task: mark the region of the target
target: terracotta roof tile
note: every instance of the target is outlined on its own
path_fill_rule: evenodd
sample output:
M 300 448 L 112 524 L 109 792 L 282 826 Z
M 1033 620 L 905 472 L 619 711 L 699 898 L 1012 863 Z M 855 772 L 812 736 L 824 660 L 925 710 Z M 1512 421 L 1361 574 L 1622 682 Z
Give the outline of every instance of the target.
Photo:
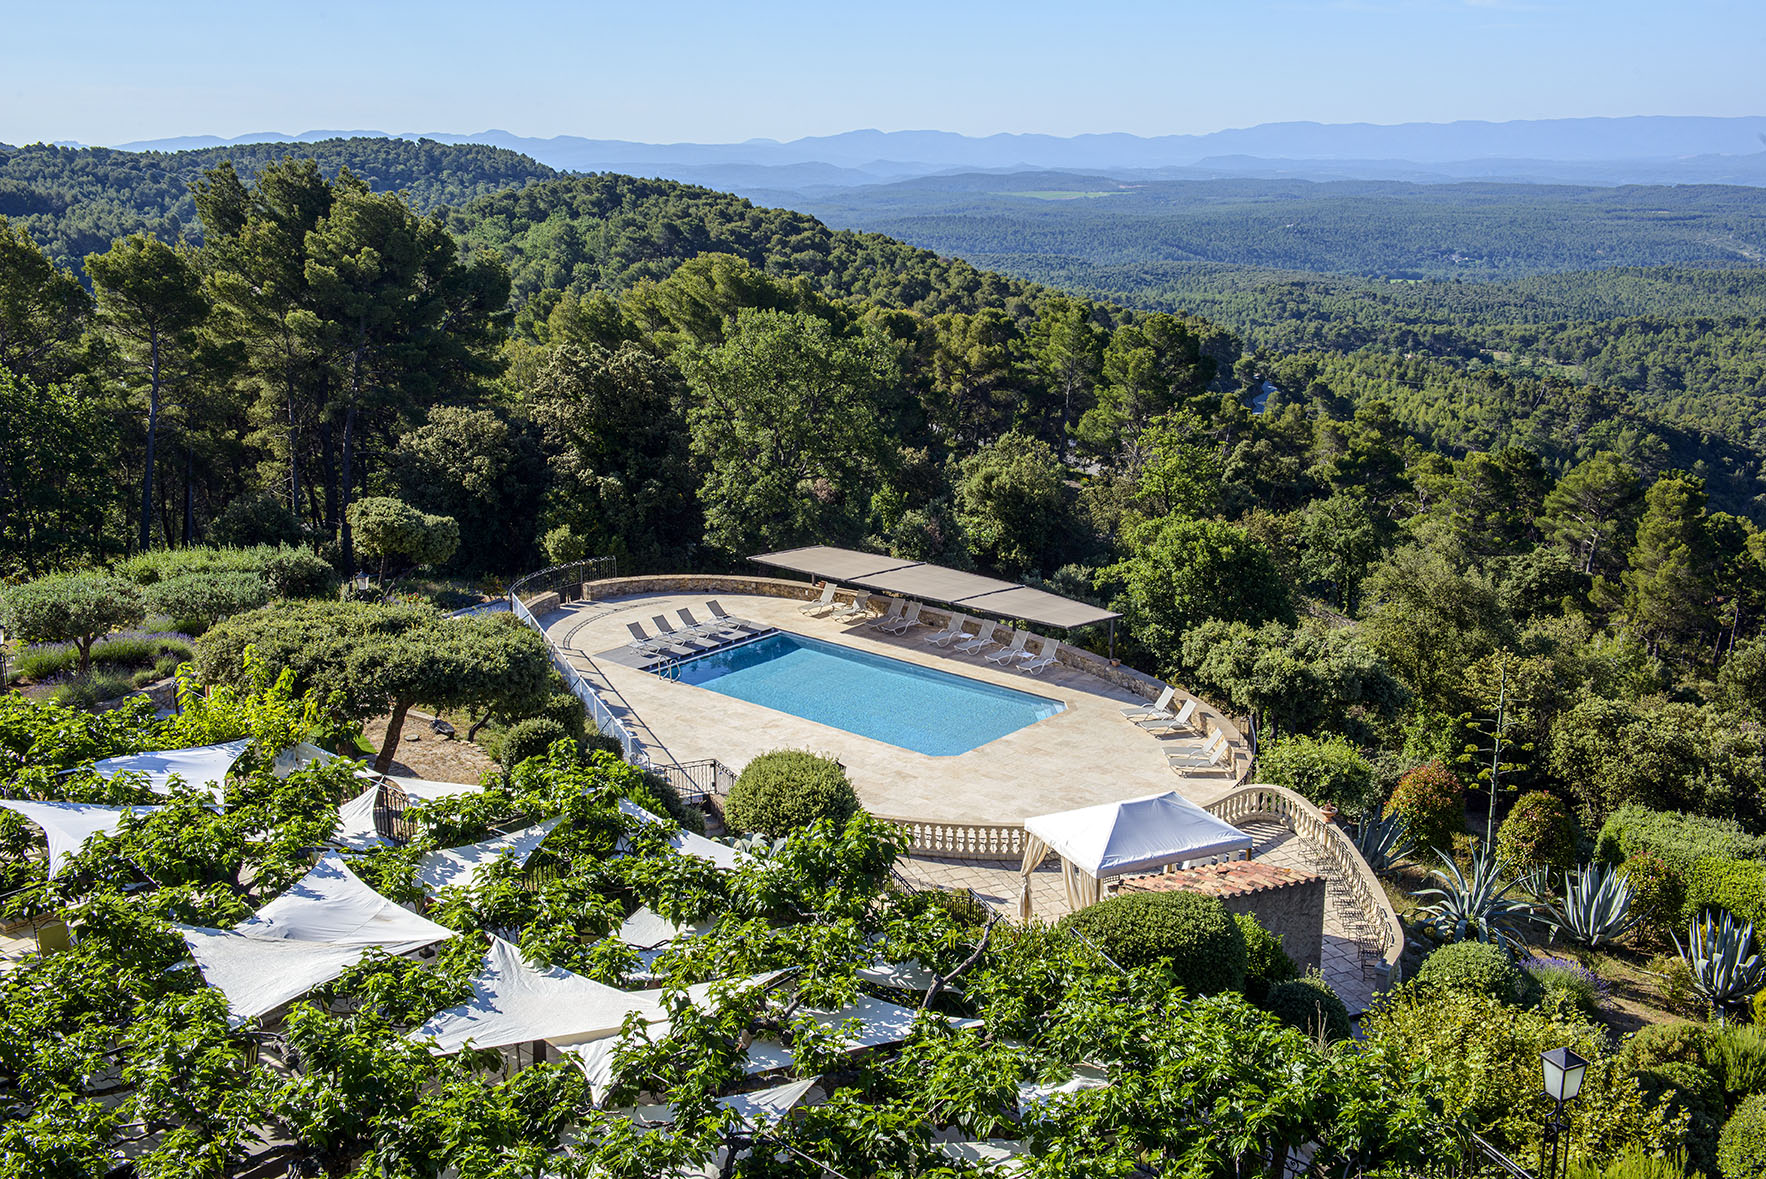
M 1127 878 L 1119 886 L 1119 892 L 1146 891 L 1192 891 L 1223 898 L 1242 896 L 1320 881 L 1321 876 L 1256 860 L 1243 860 Z

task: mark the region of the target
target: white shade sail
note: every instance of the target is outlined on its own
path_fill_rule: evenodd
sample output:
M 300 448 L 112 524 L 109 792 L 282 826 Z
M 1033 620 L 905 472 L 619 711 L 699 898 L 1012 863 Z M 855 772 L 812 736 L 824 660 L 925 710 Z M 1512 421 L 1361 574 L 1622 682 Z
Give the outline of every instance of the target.
M 386 774 L 380 776 L 397 786 L 412 803 L 427 802 L 481 792 L 483 788 L 482 784 L 469 784 L 437 781 Z
M 767 1088 L 726 1096 L 716 1100 L 716 1106 L 735 1111 L 743 1125 L 753 1129 L 781 1120 L 788 1112 L 803 1100 L 819 1081 L 818 1076 Z M 666 1105 L 637 1106 L 631 1113 L 634 1120 L 647 1125 L 668 1125 L 676 1121 L 674 1107 Z
M 323 765 L 346 759 L 303 740 L 278 753 L 272 765 L 272 773 L 279 779 L 288 777 L 292 772 L 315 765 Z
M 1247 850 L 1252 846 L 1252 836 L 1172 791 L 1158 795 L 1099 805 L 1026 819 L 1025 831 L 1040 840 L 1051 851 L 1096 878 L 1151 870 L 1173 863 Z
M 493 936 L 484 964 L 473 980 L 473 997 L 465 1003 L 438 1013 L 410 1034 L 411 1040 L 432 1040 L 431 1053 L 450 1054 L 468 1047 L 487 1049 L 536 1040 L 564 1043 L 616 1034 L 631 1011 L 661 1017 L 660 992 L 628 992 L 607 986 L 557 967 L 539 967 L 527 961 L 516 946 Z
M 639 907 L 621 926 L 615 936 L 628 945 L 641 950 L 664 946 L 683 936 L 696 936 L 711 928 L 713 921 L 702 921 L 684 925 L 678 925 L 647 907 Z
M 972 1164 L 984 1170 L 997 1169 L 1003 1173 L 1010 1174 L 1021 1170 L 1023 1165 L 1019 1158 L 1030 1150 L 1028 1143 L 1018 1140 L 995 1139 L 991 1140 L 949 1141 L 937 1143 L 937 1149 L 955 1161 Z
M 339 820 L 327 842 L 333 845 L 352 850 L 365 851 L 389 842 L 378 832 L 375 822 L 375 811 L 380 788 L 371 784 L 364 793 L 342 804 L 339 808 Z
M 260 1015 L 338 976 L 374 947 L 399 955 L 454 936 L 454 932 L 405 909 L 370 888 L 349 870 L 336 852 L 326 854 L 312 871 L 250 918 L 228 931 L 180 926 L 181 933 L 206 980 L 226 994 L 234 1023 Z
M 733 870 L 739 862 L 738 854 L 734 848 L 688 831 L 683 828 L 669 838 L 668 842 L 676 851 L 711 863 L 720 870 Z M 627 799 L 622 798 L 616 803 L 622 812 L 648 823 L 661 823 L 662 819 Z
M 0 807 L 11 810 L 43 829 L 48 847 L 48 877 L 52 879 L 58 875 L 68 858 L 78 852 L 91 837 L 99 833 L 113 834 L 120 830 L 126 815 L 151 813 L 165 808 L 153 806 L 113 806 L 68 802 L 39 802 L 0 800 Z
M 171 778 L 177 777 L 193 788 L 206 791 L 215 801 L 220 801 L 227 773 L 252 742 L 247 738 L 221 744 L 113 757 L 94 762 L 92 769 L 107 780 L 124 773 L 144 775 L 148 787 L 156 793 L 169 794 Z
M 861 996 L 855 1003 L 835 1011 L 805 1009 L 799 1012 L 836 1034 L 840 1046 L 850 1051 L 899 1043 L 910 1035 L 918 1011 L 869 996 Z M 748 1050 L 746 1071 L 753 1073 L 789 1067 L 795 1058 L 789 1048 L 773 1041 L 754 1041 Z M 975 1019 L 954 1019 L 933 1013 L 958 1028 L 979 1026 L 982 1021 Z M 849 1020 L 858 1020 L 860 1025 L 855 1033 L 843 1027 Z
M 446 887 L 473 887 L 481 869 L 506 855 L 522 866 L 562 818 L 555 817 L 519 831 L 478 843 L 428 853 L 417 862 L 416 882 L 432 895 Z

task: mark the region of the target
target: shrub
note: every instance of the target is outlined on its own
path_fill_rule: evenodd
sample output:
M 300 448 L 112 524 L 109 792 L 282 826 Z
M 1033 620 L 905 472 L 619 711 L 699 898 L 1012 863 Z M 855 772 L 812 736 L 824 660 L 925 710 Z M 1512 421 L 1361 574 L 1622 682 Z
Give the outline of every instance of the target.
M 1688 1165 L 1707 1174 L 1714 1172 L 1718 1140 L 1723 1126 L 1726 1107 L 1722 1087 L 1711 1073 L 1695 1064 L 1684 1062 L 1669 1062 L 1639 1073 L 1638 1080 L 1647 1103 L 1653 1104 L 1665 1100 L 1670 1118 L 1685 1113 L 1689 1118 L 1684 1141 Z
M 1572 1155 L 1566 1162 L 1566 1179 L 1688 1179 L 1685 1156 L 1679 1152 L 1663 1157 L 1634 1146 L 1629 1147 L 1616 1158 L 1603 1165 L 1589 1158 Z
M 101 573 L 60 574 L 11 587 L 0 595 L 0 618 L 9 634 L 30 643 L 69 641 L 78 653 L 78 670 L 82 675 L 90 671 L 90 654 L 93 644 L 104 635 L 140 622 L 146 609 L 139 588 L 124 579 Z
M 145 598 L 149 608 L 174 620 L 176 627 L 194 634 L 202 633 L 222 619 L 267 605 L 271 595 L 269 586 L 259 572 L 188 572 L 162 579 L 146 588 Z
M 89 709 L 99 703 L 123 696 L 133 690 L 132 677 L 106 673 L 79 674 L 69 681 L 56 688 L 50 697 L 55 703 L 71 708 Z
M 294 545 L 302 539 L 302 530 L 298 521 L 280 498 L 265 492 L 235 498 L 210 523 L 207 537 L 217 546 Z
M 1293 790 L 1319 806 L 1329 803 L 1348 815 L 1359 816 L 1373 809 L 1378 802 L 1374 768 L 1353 744 L 1341 736 L 1319 738 L 1293 734 L 1270 744 L 1259 755 L 1259 765 L 1263 779 L 1271 784 Z
M 1755 994 L 1752 1006 L 1752 1021 L 1757 1026 L 1766 1026 L 1766 989 Z
M 1060 919 L 1060 927 L 1080 933 L 1122 967 L 1132 969 L 1168 959 L 1177 984 L 1193 997 L 1244 989 L 1247 971 L 1246 941 L 1240 927 L 1218 898 L 1187 892 L 1135 892 L 1112 897 Z
M 1696 862 L 1686 881 L 1685 894 L 1681 915 L 1683 922 L 1692 923 L 1708 910 L 1719 910 L 1733 914 L 1740 921 L 1752 922 L 1766 930 L 1766 865 L 1756 861 L 1707 856 Z
M 1717 1152 L 1718 1167 L 1724 1179 L 1766 1179 L 1766 1094 L 1758 1094 L 1748 1098 L 1739 1105 L 1722 1129 Z
M 1655 942 L 1665 942 L 1674 926 L 1678 924 L 1685 902 L 1686 886 L 1683 874 L 1653 852 L 1641 851 L 1627 858 L 1620 868 L 1633 890 L 1632 910 L 1639 920 L 1639 930 L 1646 939 Z
M 73 670 L 77 666 L 79 658 L 77 650 L 71 645 L 57 643 L 28 648 L 12 661 L 12 669 L 25 678 L 38 682 L 46 681 L 57 675 Z
M 1720 1079 L 1725 1090 L 1733 1096 L 1742 1097 L 1766 1093 L 1766 1035 L 1757 1024 L 1752 1026 L 1727 1024 L 1713 1029 L 1709 1036 L 1711 1069 Z
M 703 811 L 686 803 L 672 784 L 660 775 L 649 773 L 643 777 L 644 788 L 651 797 L 650 801 L 634 796 L 637 802 L 656 813 L 664 814 L 682 827 L 697 834 L 704 835 L 707 830 L 706 817 Z M 621 752 L 615 739 L 612 754 L 620 758 Z M 597 732 L 596 739 L 609 740 Z
M 1245 996 L 1254 1004 L 1263 1005 L 1271 988 L 1275 985 L 1299 978 L 1301 974 L 1299 967 L 1284 951 L 1280 937 L 1265 929 L 1253 915 L 1238 915 L 1234 917 L 1244 938 L 1246 950 Z
M 760 755 L 749 762 L 731 789 L 725 804 L 725 817 L 732 829 L 741 834 L 760 833 L 776 838 L 805 829 L 824 817 L 842 827 L 860 808 L 860 802 L 843 767 L 838 762 L 803 751 L 781 750 Z
M 1621 1050 L 1621 1056 L 1634 1069 L 1640 1071 L 1669 1063 L 1688 1063 L 1703 1067 L 1709 1067 L 1709 1036 L 1704 1026 L 1685 1021 L 1672 1021 L 1667 1023 L 1647 1025 L 1626 1040 Z
M 1698 1004 L 1691 967 L 1684 958 L 1677 955 L 1657 955 L 1646 964 L 1646 971 L 1655 977 L 1657 992 L 1663 1007 L 1670 1012 L 1692 1013 L 1697 1010 Z
M 1673 812 L 1655 811 L 1638 805 L 1619 807 L 1604 823 L 1597 838 L 1597 858 L 1614 865 L 1639 852 L 1652 852 L 1683 874 L 1689 873 L 1698 859 L 1714 856 L 1741 859 L 1766 858 L 1766 837 L 1751 835 L 1735 821 Z
M 545 717 L 534 717 L 522 721 L 511 727 L 504 735 L 499 753 L 499 760 L 505 769 L 511 769 L 532 757 L 544 756 L 555 742 L 568 739 L 564 727 L 556 721 Z
M 1354 1033 L 1346 1005 L 1318 973 L 1310 973 L 1304 977 L 1280 983 L 1271 988 L 1265 1006 L 1280 1022 L 1300 1029 L 1310 1036 L 1321 1036 L 1332 1041 L 1349 1039 Z
M 1559 874 L 1574 866 L 1576 834 L 1570 811 L 1557 797 L 1545 791 L 1536 790 L 1525 793 L 1517 799 L 1497 832 L 1496 847 L 1499 862 L 1510 874 L 1523 874 L 1542 867 Z
M 1462 941 L 1441 946 L 1425 957 L 1414 978 L 1417 988 L 1446 990 L 1492 997 L 1504 1003 L 1519 1003 L 1528 989 L 1526 976 L 1497 944 L 1475 941 Z
M 588 753 L 586 718 L 583 703 L 569 691 L 562 691 L 551 694 L 537 715 L 557 722 L 584 753 Z M 615 738 L 613 742 L 613 752 L 623 755 L 623 749 Z
M 283 598 L 335 598 L 340 579 L 331 565 L 309 549 L 288 546 L 265 558 L 262 567 L 262 574 L 272 593 Z
M 1400 815 L 1404 818 L 1407 832 L 1418 848 L 1452 850 L 1454 837 L 1464 831 L 1464 787 L 1460 779 L 1439 761 L 1412 769 L 1402 777 L 1384 809 L 1385 816 Z
M 1553 956 L 1529 958 L 1522 963 L 1523 969 L 1539 985 L 1544 1003 L 1592 1017 L 1596 1015 L 1610 992 L 1605 980 L 1573 959 Z

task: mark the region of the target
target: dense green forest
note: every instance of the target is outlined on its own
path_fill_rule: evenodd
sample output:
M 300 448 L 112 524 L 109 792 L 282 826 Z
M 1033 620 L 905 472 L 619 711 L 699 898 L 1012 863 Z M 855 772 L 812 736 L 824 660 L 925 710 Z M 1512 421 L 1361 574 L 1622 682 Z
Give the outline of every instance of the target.
M 266 164 L 291 158 L 314 159 L 327 177 L 346 167 L 377 191 L 403 191 L 421 212 L 557 175 L 553 170 L 519 153 L 482 145 L 444 145 L 426 140 L 356 138 L 303 143 L 263 143 L 171 152 L 128 152 L 102 148 L 66 148 L 38 144 L 17 148 L 0 145 L 0 214 L 25 228 L 58 264 L 78 271 L 85 255 L 107 249 L 116 238 L 139 232 L 199 240 L 203 229 L 189 185 L 225 159 L 248 177 Z

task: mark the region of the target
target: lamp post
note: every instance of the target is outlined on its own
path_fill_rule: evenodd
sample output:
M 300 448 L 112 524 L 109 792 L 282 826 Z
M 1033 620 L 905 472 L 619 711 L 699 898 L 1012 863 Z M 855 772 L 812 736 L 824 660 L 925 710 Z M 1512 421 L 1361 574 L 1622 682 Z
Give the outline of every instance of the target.
M 1555 1179 L 1558 1174 L 1559 1143 L 1566 1126 L 1563 1117 L 1564 1105 L 1579 1094 L 1589 1062 L 1567 1047 L 1562 1047 L 1542 1053 L 1543 1082 L 1545 1094 L 1556 1103 L 1553 1113 L 1545 1128 L 1543 1143 L 1550 1146 L 1550 1163 L 1545 1173 L 1545 1179 Z M 1564 1154 L 1566 1169 L 1568 1152 L 1566 1147 Z

